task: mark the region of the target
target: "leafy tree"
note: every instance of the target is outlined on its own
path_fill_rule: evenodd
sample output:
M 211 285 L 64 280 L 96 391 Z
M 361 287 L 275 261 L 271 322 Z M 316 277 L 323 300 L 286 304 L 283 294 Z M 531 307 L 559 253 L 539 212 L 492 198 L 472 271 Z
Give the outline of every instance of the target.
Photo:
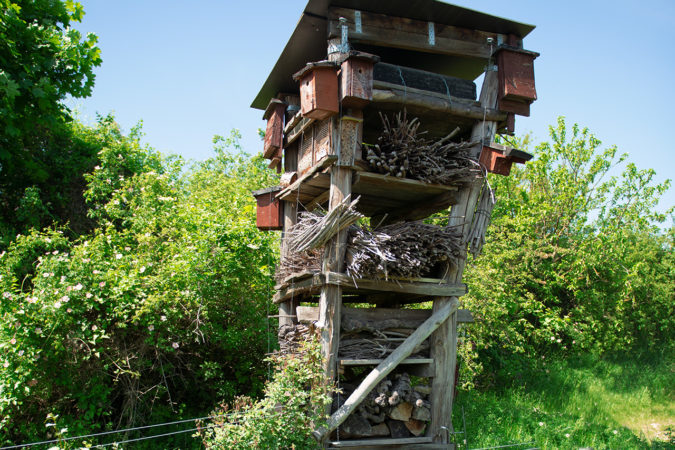
M 471 293 L 465 299 L 467 305 L 481 319 L 468 328 L 463 353 L 469 368 L 478 372 L 484 366 L 488 376 L 519 371 L 517 361 L 525 363 L 534 355 L 575 352 L 589 349 L 600 352 L 644 348 L 648 345 L 672 347 L 675 288 L 673 257 L 673 228 L 664 234 L 659 227 L 668 216 L 654 211 L 659 198 L 669 187 L 671 182 L 653 183 L 653 169 L 640 170 L 628 162 L 620 175 L 612 176 L 617 165 L 626 161 L 627 155 L 618 155 L 616 147 L 601 149 L 601 142 L 586 129 L 575 124 L 570 128 L 561 117 L 556 126 L 550 128 L 551 141 L 539 144 L 534 151 L 535 159 L 523 168 L 515 168 L 509 177 L 490 177 L 498 197 L 483 256 L 471 263 L 467 273 Z
M 6 246 L 12 235 L 19 231 L 48 224 L 54 219 L 62 218 L 63 223 L 77 214 L 63 215 L 68 203 L 77 199 L 84 186 L 81 175 L 92 168 L 98 148 L 81 139 L 67 123 L 71 120 L 68 109 L 61 103 L 68 95 L 77 98 L 89 96 L 94 83 L 93 69 L 101 63 L 100 52 L 95 34 L 84 36 L 70 26 L 72 22 L 80 22 L 84 13 L 81 5 L 72 1 L 42 0 L 0 0 L 0 233 L 2 240 L 0 246 Z

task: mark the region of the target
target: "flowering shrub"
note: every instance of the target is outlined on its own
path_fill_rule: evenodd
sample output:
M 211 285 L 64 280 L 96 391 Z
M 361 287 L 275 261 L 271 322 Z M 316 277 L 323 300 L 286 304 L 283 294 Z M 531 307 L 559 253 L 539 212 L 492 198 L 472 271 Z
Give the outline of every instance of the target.
M 212 407 L 214 397 L 228 400 L 241 393 L 260 394 L 264 380 L 264 354 L 269 351 L 266 316 L 271 296 L 271 273 L 276 261 L 277 235 L 260 233 L 255 227 L 255 202 L 249 190 L 274 183 L 274 176 L 261 161 L 228 153 L 227 146 L 237 148 L 237 134 L 228 139 L 217 138 L 215 157 L 186 171 L 179 160 L 168 160 L 138 145 L 137 136 L 130 145 L 109 145 L 101 151 L 98 166 L 88 175 L 90 200 L 98 226 L 93 233 L 69 240 L 62 229 L 47 229 L 18 236 L 0 258 L 0 436 L 5 443 L 45 438 L 41 420 L 49 414 L 59 415 L 59 427 L 67 427 L 70 435 L 148 423 L 202 412 Z M 135 166 L 128 166 L 134 157 L 139 161 Z

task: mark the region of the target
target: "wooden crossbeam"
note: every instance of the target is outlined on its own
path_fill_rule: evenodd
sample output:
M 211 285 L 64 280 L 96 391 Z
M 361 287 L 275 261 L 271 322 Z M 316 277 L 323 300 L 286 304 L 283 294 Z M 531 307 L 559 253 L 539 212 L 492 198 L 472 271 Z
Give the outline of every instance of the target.
M 360 31 L 356 26 L 356 10 L 334 7 L 329 9 L 329 38 L 338 38 L 341 34 L 340 17 L 346 18 L 349 25 L 349 42 L 386 47 L 392 47 L 415 51 L 486 59 L 490 54 L 490 49 L 486 39 L 491 38 L 497 43 L 499 34 L 480 31 L 459 27 L 385 15 L 372 13 L 365 11 L 359 11 L 360 19 Z

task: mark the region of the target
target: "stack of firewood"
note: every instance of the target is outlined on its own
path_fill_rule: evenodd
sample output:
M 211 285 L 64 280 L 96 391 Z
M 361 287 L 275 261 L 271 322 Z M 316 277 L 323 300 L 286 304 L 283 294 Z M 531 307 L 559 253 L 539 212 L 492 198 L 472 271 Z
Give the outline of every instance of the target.
M 423 435 L 427 423 L 431 420 L 431 407 L 429 399 L 431 388 L 427 385 L 412 386 L 410 377 L 406 372 L 387 377 L 365 398 L 354 414 L 350 415 L 344 423 L 338 429 L 341 438 L 389 437 L 400 438 Z M 334 401 L 332 406 L 336 409 L 351 393 L 355 387 L 346 383 L 342 387 L 343 391 Z
M 395 115 L 395 122 L 390 121 L 388 117 L 381 114 L 384 129 L 375 145 L 364 145 L 365 158 L 374 171 L 396 177 L 413 179 L 429 183 L 442 184 L 451 184 L 474 179 L 481 176 L 481 170 L 478 162 L 470 157 L 469 150 L 475 143 L 471 142 L 463 142 L 457 143 L 449 141 L 458 130 L 439 140 L 432 140 L 424 137 L 425 132 L 418 132 L 420 123 L 416 117 L 409 121 L 405 112 Z
M 281 283 L 289 276 L 306 271 L 319 272 L 321 268 L 321 264 L 323 253 L 323 249 L 314 249 L 301 252 L 288 252 L 282 257 L 278 268 L 275 275 L 276 280 Z
M 457 228 L 444 228 L 417 222 L 407 222 L 384 226 L 374 230 L 370 230 L 359 227 L 350 227 L 346 255 L 346 273 L 354 278 L 391 277 L 417 278 L 431 275 L 439 263 L 446 261 L 454 265 L 461 256 L 461 234 Z

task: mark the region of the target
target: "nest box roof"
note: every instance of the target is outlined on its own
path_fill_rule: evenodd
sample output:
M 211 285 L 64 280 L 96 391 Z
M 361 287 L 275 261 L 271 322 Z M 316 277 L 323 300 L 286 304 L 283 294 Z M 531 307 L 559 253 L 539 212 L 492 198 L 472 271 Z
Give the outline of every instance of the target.
M 264 110 L 271 99 L 280 92 L 295 92 L 299 88 L 291 76 L 309 62 L 325 59 L 327 45 L 328 7 L 340 7 L 386 15 L 436 23 L 501 34 L 512 34 L 523 37 L 533 30 L 534 26 L 509 20 L 435 0 L 309 0 L 295 29 L 274 67 L 251 105 L 254 108 Z M 486 62 L 478 59 L 396 49 L 388 49 L 379 48 L 369 50 L 382 56 L 382 61 L 404 65 L 474 80 L 482 72 Z

